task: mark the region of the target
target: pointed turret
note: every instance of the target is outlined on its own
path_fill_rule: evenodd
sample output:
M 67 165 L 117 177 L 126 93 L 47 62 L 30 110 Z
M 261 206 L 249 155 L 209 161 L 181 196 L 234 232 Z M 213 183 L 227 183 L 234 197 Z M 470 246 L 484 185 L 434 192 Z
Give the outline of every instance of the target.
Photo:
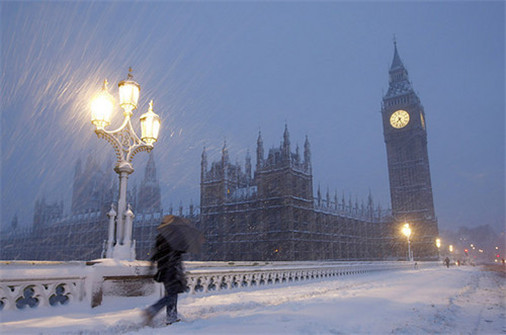
M 289 133 L 288 128 L 286 123 L 285 122 L 285 127 L 283 137 L 282 150 L 284 159 L 289 161 L 290 159 L 291 154 L 290 150 L 290 146 Z
M 207 164 L 208 166 L 207 159 L 206 148 L 204 145 L 203 150 L 201 156 L 201 182 L 205 180 L 207 169 Z
M 320 185 L 318 185 L 317 194 L 317 205 L 320 206 L 321 206 L 321 194 Z
M 131 193 L 130 202 L 137 212 L 142 213 L 149 213 L 156 212 L 161 210 L 161 191 L 157 177 L 156 166 L 153 151 L 149 155 L 148 161 L 145 168 L 144 175 L 144 179 L 138 187 L 134 184 Z
M 223 180 L 227 181 L 228 179 L 229 156 L 227 147 L 226 140 L 224 140 L 224 144 L 222 150 L 222 159 L 221 163 L 222 173 Z M 226 189 L 227 189 L 226 185 L 225 188 Z
M 250 153 L 248 148 L 246 155 L 245 162 L 245 169 L 246 177 L 248 184 L 250 183 L 252 170 L 251 159 Z
M 227 146 L 226 140 L 225 138 L 224 143 L 222 150 L 222 158 L 223 168 L 225 168 L 229 161 L 228 149 Z
M 261 136 L 261 132 L 259 131 L 257 142 L 257 148 L 256 153 L 257 151 L 257 157 L 256 166 L 257 172 L 263 165 L 264 158 L 264 154 L 263 141 Z
M 311 172 L 311 153 L 310 146 L 307 134 L 306 137 L 304 145 L 304 165 L 307 172 Z
M 152 150 L 149 154 L 148 162 L 147 162 L 145 170 L 144 181 L 145 183 L 150 182 L 155 182 L 157 181 L 156 174 L 156 166 L 155 164 L 153 151 Z

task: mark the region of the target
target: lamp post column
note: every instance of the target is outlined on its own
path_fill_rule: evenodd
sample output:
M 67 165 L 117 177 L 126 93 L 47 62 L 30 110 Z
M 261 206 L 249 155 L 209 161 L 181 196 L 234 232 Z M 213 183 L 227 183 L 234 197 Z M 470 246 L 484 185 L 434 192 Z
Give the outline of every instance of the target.
M 119 176 L 119 187 L 118 210 L 116 240 L 119 245 L 123 245 L 125 243 L 124 239 L 125 233 L 126 235 L 124 221 L 125 223 L 125 215 L 127 204 L 127 184 L 129 175 L 134 172 L 134 170 L 131 164 L 127 162 L 123 161 L 115 167 L 115 171 Z
M 412 261 L 412 258 L 410 244 L 410 239 L 408 235 L 408 261 Z
M 438 261 L 442 260 L 441 259 L 441 255 L 440 251 L 441 245 L 441 240 L 442 239 L 438 238 L 436 240 L 436 245 L 438 252 Z
M 408 223 L 405 223 L 402 227 L 401 232 L 407 237 L 408 247 L 408 258 L 407 256 L 408 261 L 411 261 L 411 253 L 410 242 L 410 238 L 412 231 Z

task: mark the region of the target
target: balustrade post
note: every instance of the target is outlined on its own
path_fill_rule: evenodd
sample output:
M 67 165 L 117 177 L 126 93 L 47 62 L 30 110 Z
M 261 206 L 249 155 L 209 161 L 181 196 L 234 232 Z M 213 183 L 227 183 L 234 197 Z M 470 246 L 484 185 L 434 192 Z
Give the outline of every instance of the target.
M 113 245 L 114 241 L 115 225 L 115 221 L 117 213 L 114 209 L 114 204 L 111 204 L 111 210 L 106 214 L 109 218 L 108 237 L 106 253 L 106 258 L 112 258 L 113 256 Z

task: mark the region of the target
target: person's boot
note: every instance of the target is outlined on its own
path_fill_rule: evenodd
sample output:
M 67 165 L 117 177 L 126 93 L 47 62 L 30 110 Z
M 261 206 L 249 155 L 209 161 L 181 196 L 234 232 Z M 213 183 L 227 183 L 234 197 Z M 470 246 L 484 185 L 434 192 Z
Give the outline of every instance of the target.
M 182 320 L 179 318 L 178 318 L 174 320 L 175 319 L 168 320 L 167 318 L 166 322 L 166 325 L 170 325 L 174 323 L 180 322 Z
M 142 311 L 142 324 L 145 325 L 151 325 L 152 323 L 153 317 L 154 319 L 155 314 L 152 308 L 150 306 Z

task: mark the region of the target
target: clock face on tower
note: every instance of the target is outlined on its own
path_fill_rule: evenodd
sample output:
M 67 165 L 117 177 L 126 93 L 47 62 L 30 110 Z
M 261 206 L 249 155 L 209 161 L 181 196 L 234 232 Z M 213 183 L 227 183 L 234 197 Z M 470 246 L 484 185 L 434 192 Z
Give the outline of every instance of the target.
M 395 128 L 399 129 L 405 127 L 408 123 L 410 119 L 409 114 L 404 110 L 397 110 L 391 115 L 390 120 L 390 124 Z

